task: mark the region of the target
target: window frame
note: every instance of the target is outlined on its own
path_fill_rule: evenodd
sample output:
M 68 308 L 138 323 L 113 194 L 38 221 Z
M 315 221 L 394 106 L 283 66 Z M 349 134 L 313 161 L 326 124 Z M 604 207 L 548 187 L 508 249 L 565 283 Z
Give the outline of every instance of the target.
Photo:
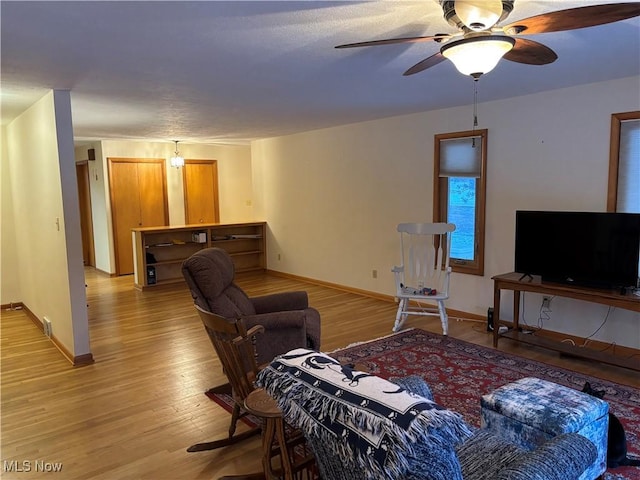
M 622 122 L 630 120 L 640 120 L 640 111 L 630 111 L 632 112 L 616 113 L 611 115 L 610 144 L 609 173 L 608 181 L 607 204 L 607 212 L 617 212 L 618 189 L 620 154 L 620 140 L 621 126 Z
M 485 236 L 486 186 L 486 172 L 488 129 L 475 130 L 440 134 L 434 135 L 434 173 L 433 222 L 446 222 L 448 199 L 448 177 L 440 177 L 441 161 L 441 141 L 446 140 L 465 138 L 480 138 L 481 146 L 481 157 L 480 174 L 476 184 L 476 203 L 474 240 L 475 238 L 474 253 L 474 260 L 469 260 L 450 258 L 450 264 L 453 272 L 484 276 Z

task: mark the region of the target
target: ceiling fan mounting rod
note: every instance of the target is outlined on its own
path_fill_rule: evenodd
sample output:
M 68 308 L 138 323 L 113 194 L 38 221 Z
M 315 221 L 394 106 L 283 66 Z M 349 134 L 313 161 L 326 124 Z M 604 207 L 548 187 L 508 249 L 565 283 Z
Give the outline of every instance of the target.
M 459 29 L 465 30 L 478 31 L 486 30 L 507 18 L 513 9 L 514 0 L 494 0 L 490 1 L 486 0 L 439 0 L 446 21 L 451 25 Z M 494 23 L 487 25 L 481 20 L 479 23 L 475 17 L 483 13 L 487 14 L 488 19 L 491 13 L 497 13 L 491 20 Z M 502 3 L 501 12 L 493 12 L 494 7 L 493 4 Z M 459 8 L 456 10 L 456 3 Z M 468 23 L 464 23 L 466 19 Z

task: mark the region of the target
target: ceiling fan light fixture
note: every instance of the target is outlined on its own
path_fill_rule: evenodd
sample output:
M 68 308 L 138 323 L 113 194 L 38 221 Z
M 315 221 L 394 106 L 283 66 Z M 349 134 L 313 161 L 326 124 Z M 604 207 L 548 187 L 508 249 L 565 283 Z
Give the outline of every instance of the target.
M 455 12 L 459 19 L 470 29 L 476 31 L 486 30 L 496 24 L 499 20 L 503 12 L 503 7 L 502 0 L 455 0 Z
M 178 141 L 174 139 L 175 145 L 175 150 L 174 155 L 170 159 L 171 166 L 177 168 L 183 167 L 185 163 L 184 158 L 179 154 L 178 147 Z
M 492 70 L 503 56 L 513 48 L 515 41 L 513 38 L 501 35 L 483 35 L 481 36 L 467 38 L 447 43 L 441 48 L 440 53 L 445 57 L 452 61 L 459 72 L 465 75 L 470 75 L 476 79 Z

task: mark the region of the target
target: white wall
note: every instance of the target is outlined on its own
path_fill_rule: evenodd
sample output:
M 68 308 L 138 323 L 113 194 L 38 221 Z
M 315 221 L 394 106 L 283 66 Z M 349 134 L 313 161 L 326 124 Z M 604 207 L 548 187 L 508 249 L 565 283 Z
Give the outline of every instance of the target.
M 51 320 L 55 338 L 73 357 L 89 354 L 89 341 L 77 188 L 74 155 L 70 97 L 69 91 L 51 91 L 7 126 L 2 154 L 3 196 L 10 195 L 7 206 L 11 207 L 11 214 L 5 218 L 4 200 L 2 226 L 3 232 L 2 257 L 12 257 L 13 261 L 3 264 L 2 304 L 17 300 L 24 303 L 41 321 L 46 317 Z M 5 297 L 4 283 L 7 279 L 16 282 L 8 289 L 10 297 Z M 9 240 L 5 245 L 5 232 Z M 15 238 L 8 236 L 13 231 Z
M 471 129 L 472 105 L 344 126 L 252 142 L 255 209 L 269 222 L 268 265 L 270 269 L 389 295 L 395 294 L 390 268 L 399 260 L 396 224 L 402 222 L 432 220 L 433 135 Z M 453 274 L 449 308 L 484 315 L 494 300 L 491 276 L 513 270 L 515 210 L 522 209 L 605 211 L 606 205 L 610 125 L 611 114 L 640 109 L 639 76 L 479 104 L 479 128 L 488 128 L 487 202 L 485 276 Z M 586 337 L 595 332 L 606 316 L 607 307 L 555 297 L 545 328 Z M 640 314 L 616 309 L 594 338 L 640 349 Z M 525 295 L 525 320 L 536 324 L 541 297 L 530 293 Z M 513 297 L 503 293 L 503 318 L 508 318 Z M 372 278 L 372 269 L 378 270 L 378 279 Z
M 92 209 L 96 252 L 96 268 L 109 273 L 115 273 L 115 258 L 108 181 L 108 158 L 166 158 L 167 183 L 170 225 L 184 225 L 184 199 L 182 169 L 171 168 L 169 161 L 175 150 L 175 143 L 166 143 L 135 141 L 105 140 L 87 148 L 96 148 L 96 161 L 90 163 Z M 250 146 L 240 146 L 187 144 L 179 143 L 180 154 L 187 159 L 217 160 L 219 191 L 220 223 L 226 223 L 261 220 L 254 216 L 253 208 Z

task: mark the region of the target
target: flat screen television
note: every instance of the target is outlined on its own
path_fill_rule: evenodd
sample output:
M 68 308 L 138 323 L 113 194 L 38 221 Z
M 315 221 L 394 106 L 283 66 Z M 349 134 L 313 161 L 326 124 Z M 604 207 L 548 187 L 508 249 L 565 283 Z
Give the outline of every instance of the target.
M 555 282 L 597 288 L 619 288 L 637 286 L 640 249 L 640 214 L 622 213 L 539 211 L 516 211 L 515 260 L 515 270 L 523 274 L 540 275 L 543 281 Z

